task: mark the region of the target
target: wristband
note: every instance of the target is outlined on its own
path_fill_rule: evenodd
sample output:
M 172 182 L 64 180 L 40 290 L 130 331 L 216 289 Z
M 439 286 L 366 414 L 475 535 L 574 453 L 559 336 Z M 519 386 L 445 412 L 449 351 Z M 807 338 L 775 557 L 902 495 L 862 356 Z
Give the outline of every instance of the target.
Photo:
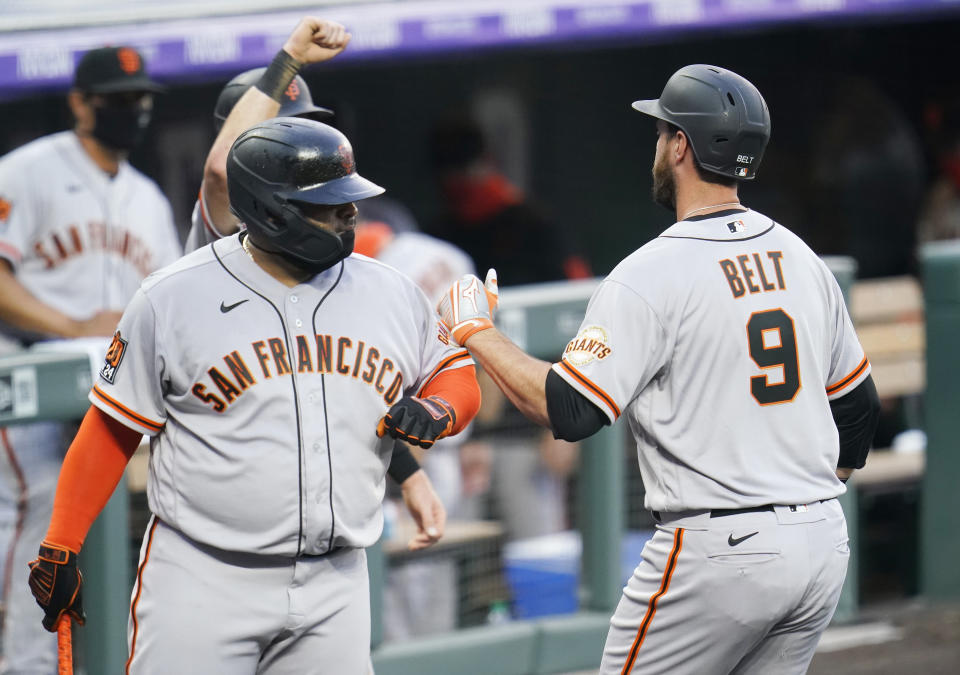
M 255 87 L 277 102 L 282 102 L 282 96 L 300 69 L 304 65 L 288 54 L 285 50 L 280 49 L 257 83 Z
M 421 468 L 416 459 L 411 452 L 409 447 L 403 442 L 397 441 L 394 446 L 390 465 L 388 469 L 388 475 L 399 485 Z

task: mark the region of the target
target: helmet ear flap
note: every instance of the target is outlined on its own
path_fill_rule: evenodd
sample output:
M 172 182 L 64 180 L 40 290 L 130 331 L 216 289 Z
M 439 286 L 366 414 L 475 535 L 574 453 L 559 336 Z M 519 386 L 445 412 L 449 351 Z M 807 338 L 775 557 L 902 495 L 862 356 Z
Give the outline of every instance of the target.
M 290 205 L 284 201 L 280 201 L 280 208 L 279 213 L 270 210 L 263 204 L 258 201 L 254 204 L 258 216 L 261 223 L 266 226 L 262 229 L 269 230 L 270 235 L 280 235 L 287 226 L 287 223 L 291 222 L 288 217 L 287 210 Z

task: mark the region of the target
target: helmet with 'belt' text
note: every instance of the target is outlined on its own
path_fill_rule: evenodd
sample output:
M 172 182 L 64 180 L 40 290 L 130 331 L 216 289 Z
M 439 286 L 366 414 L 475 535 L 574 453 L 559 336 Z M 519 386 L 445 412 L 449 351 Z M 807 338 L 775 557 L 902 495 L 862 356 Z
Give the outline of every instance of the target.
M 632 108 L 679 127 L 687 137 L 699 165 L 707 171 L 741 180 L 750 180 L 754 178 L 770 136 L 771 124 L 769 110 L 761 94 L 753 84 L 736 73 L 714 66 L 698 64 L 686 66 L 673 74 L 667 82 L 659 99 L 634 101 Z

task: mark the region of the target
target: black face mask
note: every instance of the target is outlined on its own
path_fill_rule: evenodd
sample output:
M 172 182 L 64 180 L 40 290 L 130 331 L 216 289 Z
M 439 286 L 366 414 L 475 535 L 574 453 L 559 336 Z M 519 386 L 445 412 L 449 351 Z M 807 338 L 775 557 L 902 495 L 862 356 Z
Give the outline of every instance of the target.
M 350 230 L 337 234 L 325 231 L 321 232 L 314 231 L 313 226 L 305 225 L 310 229 L 307 238 L 299 238 L 294 246 L 284 245 L 272 240 L 257 228 L 247 228 L 247 235 L 255 246 L 267 252 L 280 256 L 293 266 L 307 274 L 316 275 L 332 267 L 350 255 L 353 251 L 355 243 L 355 230 Z
M 128 105 L 107 105 L 95 108 L 95 121 L 91 135 L 105 145 L 116 150 L 130 151 L 139 143 L 150 121 L 151 115 L 150 111 L 139 104 Z
M 353 230 L 332 236 L 339 237 L 342 247 L 338 252 L 333 246 L 326 255 L 322 255 L 308 263 L 301 259 L 293 258 L 282 252 L 280 253 L 300 269 L 312 274 L 318 274 L 332 267 L 336 264 L 350 255 L 353 251 L 355 240 L 355 234 Z

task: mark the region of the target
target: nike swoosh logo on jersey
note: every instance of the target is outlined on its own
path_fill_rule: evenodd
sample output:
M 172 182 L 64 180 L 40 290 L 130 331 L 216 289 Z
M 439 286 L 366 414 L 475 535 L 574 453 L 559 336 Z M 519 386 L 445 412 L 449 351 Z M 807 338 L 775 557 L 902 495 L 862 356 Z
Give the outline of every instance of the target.
M 250 299 L 245 299 L 230 305 L 225 305 L 222 300 L 220 306 L 220 310 L 223 314 L 229 312 L 237 307 L 242 304 L 248 301 Z
M 758 531 L 738 538 L 734 538 L 731 532 L 728 538 L 728 542 L 729 546 L 736 546 L 746 540 L 758 534 Z
M 79 191 L 83 189 L 81 185 L 76 184 L 72 184 L 67 186 L 67 191 L 70 193 L 74 193 Z

